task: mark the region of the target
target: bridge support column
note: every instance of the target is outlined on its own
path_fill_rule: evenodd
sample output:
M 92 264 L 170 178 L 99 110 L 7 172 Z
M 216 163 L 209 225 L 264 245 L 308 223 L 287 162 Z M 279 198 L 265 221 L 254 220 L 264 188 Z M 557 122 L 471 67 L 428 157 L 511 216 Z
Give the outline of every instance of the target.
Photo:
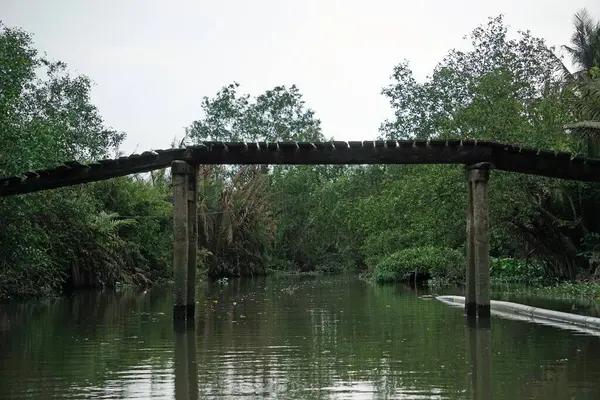
M 467 266 L 466 281 L 465 312 L 469 317 L 477 316 L 481 318 L 488 318 L 490 314 L 490 278 L 489 255 L 489 240 L 488 189 L 489 174 L 491 167 L 491 163 L 481 163 L 467 166 L 466 173 L 468 192 L 467 235 Z
M 174 206 L 173 213 L 174 243 L 173 276 L 174 281 L 173 296 L 173 320 L 185 320 L 186 314 L 189 252 L 188 223 L 188 177 L 189 167 L 187 163 L 183 161 L 173 161 L 171 167 L 173 194 L 173 202 Z
M 187 297 L 186 310 L 187 318 L 194 319 L 195 317 L 197 262 L 198 231 L 197 214 L 197 177 L 198 167 L 194 165 L 189 165 L 187 178 L 188 188 L 187 220 L 188 226 L 188 254 L 187 277 Z

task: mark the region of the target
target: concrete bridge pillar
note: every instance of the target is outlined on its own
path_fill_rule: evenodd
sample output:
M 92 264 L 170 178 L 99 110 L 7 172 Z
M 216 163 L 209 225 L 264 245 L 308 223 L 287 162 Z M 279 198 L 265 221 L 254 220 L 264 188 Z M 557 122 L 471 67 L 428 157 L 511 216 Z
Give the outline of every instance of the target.
M 189 165 L 187 178 L 188 186 L 187 185 L 188 199 L 188 250 L 187 279 L 187 296 L 186 311 L 188 319 L 194 319 L 195 317 L 197 266 L 198 229 L 197 214 L 197 198 L 198 194 L 197 190 L 198 166 L 194 165 Z
M 197 210 L 196 203 L 197 193 L 196 182 L 197 176 L 196 172 L 197 168 L 183 161 L 172 161 L 171 167 L 173 194 L 174 257 L 173 262 L 174 275 L 173 304 L 173 320 L 183 320 L 187 318 L 194 318 L 195 312 L 197 253 Z
M 468 193 L 467 232 L 467 264 L 466 283 L 465 312 L 467 316 L 475 316 L 487 319 L 490 315 L 490 278 L 489 255 L 489 226 L 488 203 L 488 185 L 490 170 L 493 166 L 489 163 L 479 163 L 466 167 L 466 174 Z

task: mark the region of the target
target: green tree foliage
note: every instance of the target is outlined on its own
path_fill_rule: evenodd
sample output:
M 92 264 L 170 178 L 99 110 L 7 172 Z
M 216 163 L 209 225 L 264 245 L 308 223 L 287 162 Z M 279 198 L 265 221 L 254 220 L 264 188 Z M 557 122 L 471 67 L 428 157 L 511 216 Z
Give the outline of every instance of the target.
M 294 85 L 288 88 L 284 86 L 278 86 L 253 99 L 248 94 L 238 95 L 239 83 L 233 83 L 221 89 L 214 98 L 204 97 L 202 102 L 203 118 L 193 122 L 186 132 L 189 137 L 196 142 L 205 140 L 240 141 L 268 141 L 273 142 L 286 140 L 309 141 L 318 141 L 323 139 L 319 120 L 314 118 L 314 111 L 306 108 L 298 88 Z
M 563 76 L 555 72 L 561 68 L 560 61 L 541 39 L 532 37 L 528 32 L 520 32 L 516 39 L 509 39 L 502 17 L 491 19 L 487 25 L 477 28 L 471 33 L 472 50 L 465 52 L 451 50 L 425 83 L 417 83 L 406 63 L 402 63 L 394 69 L 394 82 L 383 91 L 396 111 L 396 118 L 382 124 L 382 135 L 387 138 L 460 138 L 492 140 L 560 151 L 585 152 L 585 146 L 575 138 L 562 132 L 563 125 L 572 123 L 577 116 L 572 110 L 582 100 L 580 87 L 564 86 Z M 590 185 L 525 176 L 494 173 L 491 180 L 490 197 L 493 252 L 499 255 L 520 257 L 529 255 L 543 263 L 547 277 L 576 279 L 593 275 L 598 265 L 586 248 L 595 248 L 593 232 L 598 232 L 598 219 L 593 209 L 598 200 L 597 189 Z M 428 210 L 418 215 L 430 223 L 423 231 L 425 241 L 435 243 L 434 235 L 449 225 L 429 218 L 446 206 L 446 221 L 463 220 L 465 208 L 448 193 L 437 189 Z M 435 183 L 452 185 L 447 167 L 445 174 L 440 174 L 439 167 L 419 167 L 419 179 L 412 179 L 415 193 L 424 193 Z M 420 202 L 415 198 L 405 203 L 411 209 Z M 417 171 L 416 167 L 404 167 L 406 176 Z M 455 233 L 465 235 L 456 228 Z M 443 236 L 452 235 L 448 230 Z
M 229 181 L 214 179 L 213 171 L 217 166 L 204 166 L 200 169 L 198 186 L 199 200 L 198 204 L 199 230 L 199 244 L 203 250 L 200 254 L 204 257 L 204 263 L 210 276 L 214 277 L 262 274 L 265 272 L 266 250 L 272 243 L 274 232 L 271 201 L 268 189 L 268 178 L 264 167 L 244 166 L 238 170 Z
M 273 255 L 274 267 L 290 270 L 299 270 L 303 272 L 314 271 L 325 273 L 333 273 L 355 268 L 363 263 L 358 251 L 364 237 L 361 231 L 356 229 L 356 202 L 369 192 L 369 183 L 358 184 L 364 169 L 355 167 L 335 166 L 317 166 L 313 168 L 307 167 L 299 167 L 285 173 L 277 170 L 273 175 L 272 183 L 277 201 L 277 238 Z
M 2 69 L 0 103 L 0 125 L 2 132 L 0 144 L 3 150 L 0 159 L 0 174 L 7 175 L 51 166 L 63 160 L 75 159 L 80 160 L 100 158 L 107 155 L 121 143 L 124 135 L 106 128 L 95 107 L 89 101 L 91 82 L 86 76 L 70 76 L 63 62 L 51 62 L 40 56 L 32 46 L 31 38 L 21 30 L 0 26 L 0 62 Z M 36 70 L 44 71 L 45 79 L 39 78 Z
M 466 192 L 463 169 L 455 166 L 320 167 L 309 168 L 283 168 L 273 170 L 271 186 L 276 198 L 275 239 L 272 255 L 278 267 L 294 270 L 327 270 L 337 262 L 349 267 L 365 264 L 373 268 L 387 259 L 399 263 L 401 258 L 390 256 L 403 249 L 437 247 L 431 251 L 440 255 L 452 248 L 464 252 L 466 196 L 456 195 Z M 573 106 L 578 94 L 565 87 L 560 74 L 561 62 L 543 40 L 523 31 L 512 40 L 501 16 L 473 31 L 469 37 L 472 45 L 469 51 L 451 50 L 425 82 L 417 82 L 405 61 L 394 69 L 392 84 L 382 90 L 395 111 L 395 119 L 382 123 L 381 136 L 387 139 L 411 139 L 458 138 L 492 140 L 560 151 L 584 152 L 583 144 L 563 132 L 563 125 L 573 122 Z M 491 182 L 492 251 L 495 255 L 505 257 L 529 257 L 545 266 L 544 274 L 549 278 L 572 279 L 592 274 L 596 264 L 585 249 L 594 246 L 589 235 L 596 217 L 589 212 L 598 199 L 588 185 L 512 174 L 494 173 Z M 293 135 L 283 136 L 278 139 L 294 139 Z
M 570 73 L 567 68 L 563 66 L 563 77 L 567 87 L 575 93 L 575 99 L 572 107 L 577 123 L 565 125 L 587 143 L 588 156 L 597 157 L 599 153 L 600 131 L 600 21 L 594 19 L 585 8 L 574 15 L 573 32 L 570 45 L 563 46 L 570 56 L 572 62 L 576 69 L 575 73 Z
M 465 248 L 466 192 L 463 167 L 440 165 L 381 166 L 201 166 L 198 207 L 202 265 L 210 277 L 260 274 L 269 269 L 330 273 L 367 266 L 380 281 L 394 280 L 418 268 L 443 278 L 460 279 L 459 268 Z M 382 90 L 393 110 L 395 117 L 381 124 L 380 136 L 386 139 L 430 139 L 461 138 L 506 142 L 531 147 L 592 154 L 588 143 L 563 129 L 594 129 L 598 116 L 597 22 L 579 12 L 571 45 L 567 49 L 579 69 L 569 75 L 563 63 L 543 40 L 523 31 L 511 39 L 501 15 L 471 31 L 469 51 L 450 50 L 423 83 L 416 80 L 406 60 L 395 66 L 390 84 Z M 168 275 L 171 255 L 170 200 L 169 178 L 164 171 L 154 171 L 149 179 L 129 178 L 3 200 L 0 204 L 0 283 L 0 293 L 50 293 L 65 284 L 100 286 L 113 285 L 117 282 L 146 283 Z M 115 153 L 124 135 L 106 127 L 89 99 L 90 81 L 85 77 L 68 75 L 65 64 L 49 62 L 38 56 L 28 35 L 19 30 L 3 28 L 0 44 L 0 174 L 5 175 L 57 164 L 68 159 L 88 160 Z M 502 260 L 501 279 L 508 280 L 513 269 L 531 282 L 542 281 L 533 275 L 543 270 L 544 280 L 591 278 L 600 264 L 600 216 L 595 211 L 600 192 L 592 185 L 493 171 L 490 186 L 492 255 Z M 277 86 L 255 97 L 240 93 L 236 82 L 201 100 L 203 115 L 188 126 L 182 145 L 210 140 L 235 141 L 327 141 L 315 112 L 307 107 L 297 86 Z M 37 79 L 39 69 L 47 72 L 45 79 Z M 121 220 L 124 215 L 150 217 Z M 520 265 L 536 265 L 524 273 Z
M 592 68 L 600 66 L 600 22 L 595 19 L 585 8 L 574 14 L 573 26 L 574 30 L 571 39 L 571 44 L 562 46 L 570 55 L 572 63 L 579 69 L 572 75 L 579 78 L 589 75 Z
M 112 286 L 118 283 L 145 283 L 166 275 L 170 259 L 171 246 L 166 246 L 171 230 L 168 221 L 171 206 L 164 188 L 136 178 L 122 178 L 113 181 L 22 196 L 3 198 L 0 205 L 0 297 L 27 295 L 52 294 L 65 287 L 82 286 Z M 71 76 L 63 62 L 51 62 L 37 54 L 29 35 L 21 30 L 0 26 L 0 177 L 57 165 L 72 159 L 86 161 L 114 154 L 125 135 L 106 127 L 96 108 L 90 101 L 91 80 L 84 76 Z M 137 220 L 118 220 L 117 215 L 156 217 Z
M 339 248 L 329 242 L 322 241 L 316 233 L 331 228 L 331 207 L 324 207 L 328 213 L 325 218 L 319 218 L 323 213 L 321 203 L 329 195 L 328 204 L 335 205 L 341 194 L 325 184 L 340 176 L 344 168 L 326 167 L 279 166 L 274 168 L 218 167 L 203 169 L 199 204 L 200 230 L 204 232 L 203 245 L 209 258 L 207 265 L 209 276 L 244 275 L 264 272 L 266 266 L 273 265 L 279 269 L 291 264 L 291 269 L 331 268 L 325 261 L 325 253 L 339 257 Z M 241 141 L 324 141 L 319 120 L 314 117 L 314 111 L 307 108 L 297 87 L 278 86 L 254 98 L 247 94 L 238 94 L 239 85 L 235 83 L 221 89 L 214 98 L 205 97 L 202 104 L 204 115 L 187 129 L 187 137 L 196 143 L 206 140 Z
M 413 247 L 395 252 L 387 256 L 375 265 L 373 272 L 374 279 L 378 282 L 394 282 L 409 281 L 418 273 L 424 273 L 437 278 L 455 282 L 460 282 L 464 281 L 465 271 L 465 257 L 464 253 L 455 249 L 429 245 L 421 247 Z

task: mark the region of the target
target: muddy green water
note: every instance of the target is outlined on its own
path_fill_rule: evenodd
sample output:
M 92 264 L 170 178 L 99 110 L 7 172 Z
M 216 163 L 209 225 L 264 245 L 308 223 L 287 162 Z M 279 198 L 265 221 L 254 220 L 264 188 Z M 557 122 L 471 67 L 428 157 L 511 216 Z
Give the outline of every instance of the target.
M 174 329 L 171 317 L 171 298 L 169 288 L 117 293 L 81 293 L 71 297 L 0 306 L 0 399 L 161 398 L 193 399 L 197 398 L 358 399 L 600 399 L 600 338 L 536 324 L 493 318 L 490 326 L 474 326 L 466 321 L 461 310 L 436 301 L 420 299 L 415 291 L 401 286 L 372 286 L 353 277 L 297 279 L 271 277 L 266 279 L 235 280 L 226 285 L 202 285 L 195 325 Z

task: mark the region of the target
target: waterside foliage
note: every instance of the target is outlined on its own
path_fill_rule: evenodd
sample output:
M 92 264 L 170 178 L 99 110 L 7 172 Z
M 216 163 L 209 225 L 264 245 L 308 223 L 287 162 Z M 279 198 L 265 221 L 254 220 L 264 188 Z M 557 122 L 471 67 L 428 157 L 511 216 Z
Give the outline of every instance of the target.
M 202 166 L 199 176 L 199 269 L 210 278 L 263 274 L 274 269 L 288 273 L 334 273 L 362 269 L 378 282 L 400 281 L 413 271 L 429 274 L 439 280 L 461 282 L 464 278 L 466 188 L 463 167 L 440 165 L 376 166 Z M 395 66 L 389 85 L 382 89 L 395 115 L 380 125 L 380 139 L 417 139 L 456 138 L 490 140 L 594 156 L 598 121 L 600 32 L 588 19 L 576 19 L 575 32 L 587 23 L 586 38 L 574 35 L 569 51 L 578 70 L 572 75 L 552 47 L 525 31 L 510 39 L 502 17 L 495 17 L 470 33 L 471 49 L 467 51 L 450 50 L 423 83 L 416 80 L 406 60 Z M 156 171 L 148 176 L 134 176 L 0 200 L 0 297 L 49 295 L 74 287 L 113 287 L 119 284 L 150 284 L 171 276 L 172 247 L 170 178 L 167 171 Z M 1 25 L 0 40 L 0 176 L 57 165 L 72 158 L 83 162 L 116 155 L 125 135 L 106 126 L 90 99 L 91 81 L 85 76 L 72 76 L 64 63 L 49 61 L 38 54 L 28 33 Z M 539 284 L 596 279 L 600 262 L 600 216 L 596 211 L 600 189 L 595 185 L 493 171 L 490 188 L 492 275 L 497 281 Z M 320 122 L 296 86 L 277 86 L 255 97 L 240 93 L 236 82 L 201 100 L 202 114 L 186 128 L 183 143 L 197 143 L 204 140 L 267 141 L 287 140 L 318 141 L 331 140 L 322 131 Z M 583 123 L 583 127 L 564 129 L 574 123 Z

